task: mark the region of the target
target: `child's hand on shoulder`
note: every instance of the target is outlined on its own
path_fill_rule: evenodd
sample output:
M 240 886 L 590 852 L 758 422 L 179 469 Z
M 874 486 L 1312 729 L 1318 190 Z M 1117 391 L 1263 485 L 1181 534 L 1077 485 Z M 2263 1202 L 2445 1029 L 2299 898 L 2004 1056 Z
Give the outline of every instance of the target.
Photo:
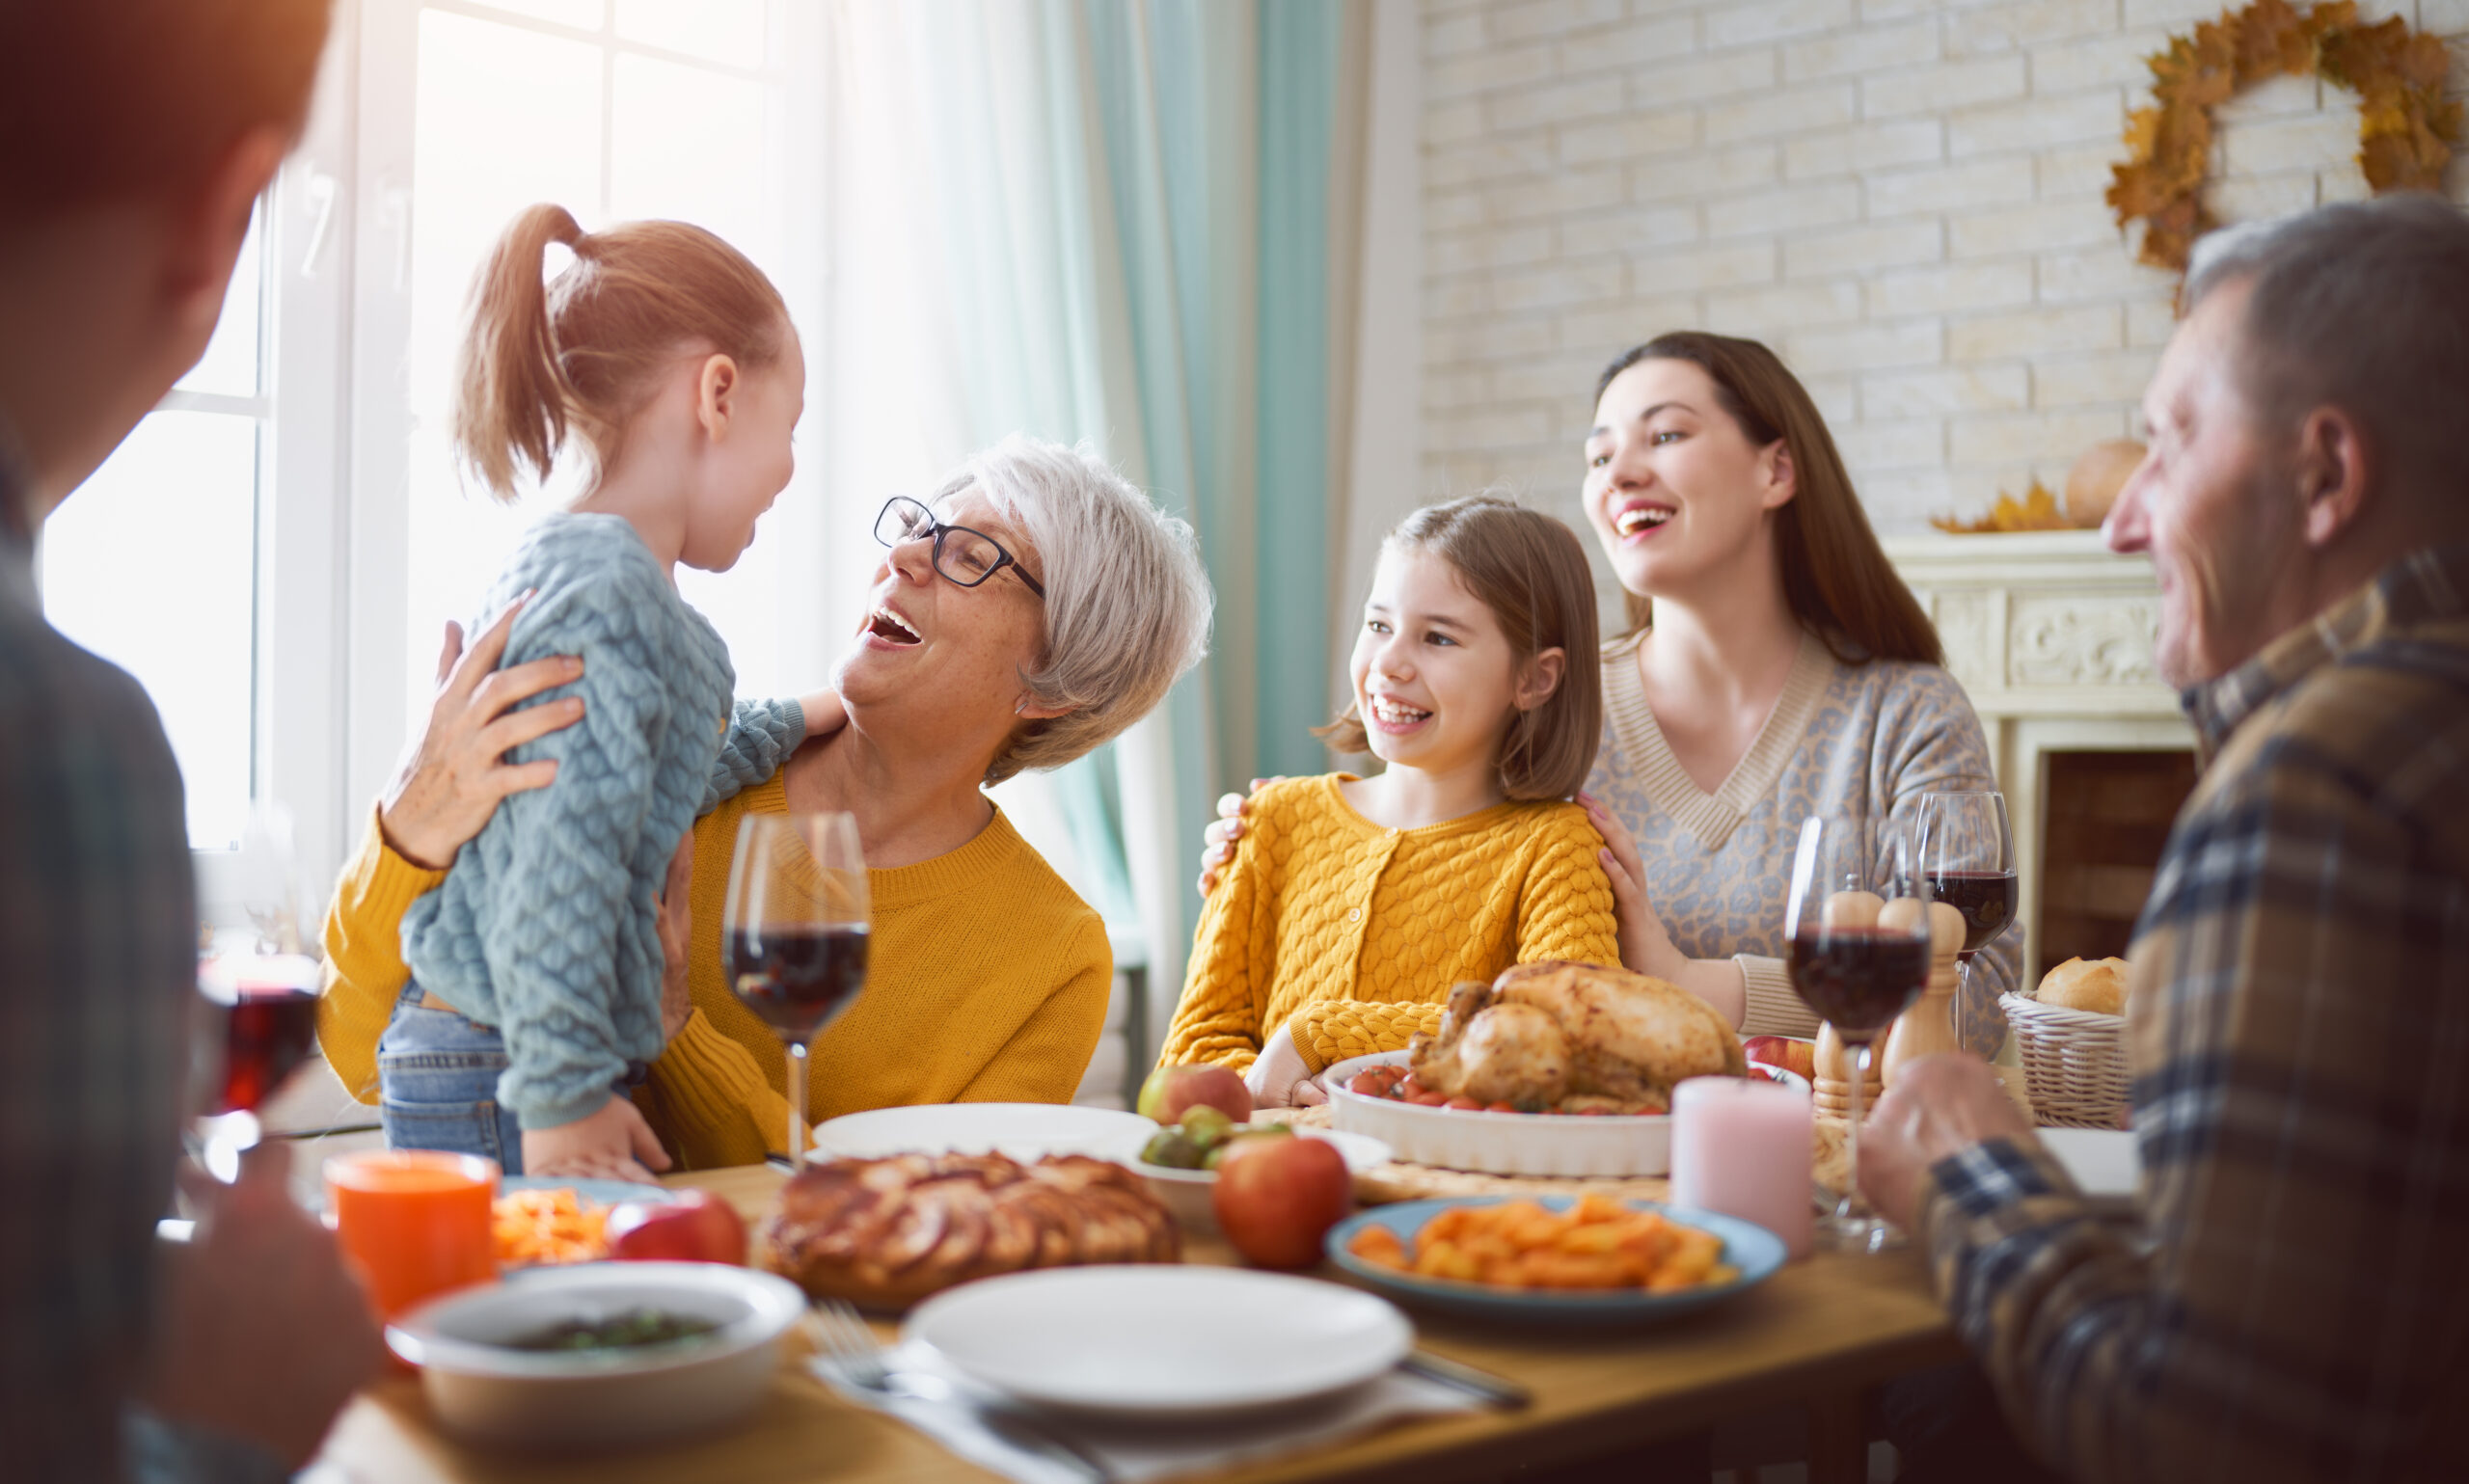
M 835 690 L 827 689 L 800 697 L 799 703 L 803 715 L 806 735 L 809 739 L 835 734 L 846 725 L 848 717 L 845 703 Z

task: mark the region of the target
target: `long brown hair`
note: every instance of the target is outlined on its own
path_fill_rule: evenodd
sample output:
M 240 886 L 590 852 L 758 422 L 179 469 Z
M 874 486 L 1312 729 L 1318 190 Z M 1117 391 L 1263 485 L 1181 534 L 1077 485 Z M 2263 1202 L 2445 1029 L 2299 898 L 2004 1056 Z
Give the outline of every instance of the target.
M 1411 550 L 1440 556 L 1497 619 L 1520 668 L 1545 649 L 1560 647 L 1565 655 L 1562 679 L 1543 704 L 1519 715 L 1503 744 L 1499 767 L 1504 795 L 1512 799 L 1565 799 L 1586 782 L 1600 743 L 1602 713 L 1598 631 L 1593 585 L 1584 542 L 1560 521 L 1496 497 L 1475 496 L 1418 509 L 1386 536 L 1383 550 Z M 1333 723 L 1313 731 L 1338 751 L 1360 754 L 1371 750 L 1357 706 L 1351 702 Z
M 1785 600 L 1797 621 L 1848 665 L 1882 659 L 1943 664 L 1942 652 L 1935 626 L 1884 554 L 1827 426 L 1805 389 L 1768 347 L 1758 341 L 1697 331 L 1669 332 L 1617 356 L 1601 373 L 1595 391 L 1596 404 L 1619 373 L 1647 359 L 1693 363 L 1709 375 L 1721 404 L 1754 447 L 1782 441 L 1792 456 L 1796 493 L 1778 511 L 1776 534 Z M 1633 634 L 1650 625 L 1651 598 L 1629 592 L 1625 598 Z
M 640 406 L 659 369 L 687 347 L 705 343 L 751 371 L 776 364 L 786 345 L 787 309 L 775 286 L 745 256 L 710 231 L 679 221 L 636 221 L 587 234 L 562 206 L 536 203 L 521 212 L 502 233 L 475 281 L 458 367 L 452 436 L 458 456 L 501 499 L 513 499 L 522 466 L 546 478 L 570 428 L 581 435 L 598 468 L 608 470 L 619 455 L 626 422 Z M 544 253 L 552 241 L 572 248 L 576 260 L 551 283 L 544 283 Z

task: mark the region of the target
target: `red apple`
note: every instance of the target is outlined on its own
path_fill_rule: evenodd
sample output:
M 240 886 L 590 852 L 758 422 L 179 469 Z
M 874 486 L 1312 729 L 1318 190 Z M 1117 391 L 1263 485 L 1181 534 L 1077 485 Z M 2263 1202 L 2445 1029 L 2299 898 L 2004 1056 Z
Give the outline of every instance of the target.
M 682 1190 L 670 1203 L 624 1202 L 611 1211 L 606 1229 L 611 1257 L 622 1260 L 656 1261 L 697 1261 L 744 1264 L 747 1251 L 747 1234 L 742 1218 L 728 1202 L 699 1190 Z
M 1321 1261 L 1323 1235 L 1352 1209 L 1351 1176 L 1335 1146 L 1321 1140 L 1294 1137 L 1241 1139 L 1227 1147 L 1212 1195 L 1213 1209 L 1223 1233 L 1247 1260 L 1263 1267 L 1297 1271 Z
M 1241 1077 L 1230 1069 L 1213 1064 L 1159 1067 L 1145 1081 L 1137 1102 L 1137 1112 L 1163 1125 L 1178 1124 L 1188 1108 L 1205 1105 L 1217 1109 L 1237 1124 L 1247 1121 L 1253 1110 L 1252 1098 Z

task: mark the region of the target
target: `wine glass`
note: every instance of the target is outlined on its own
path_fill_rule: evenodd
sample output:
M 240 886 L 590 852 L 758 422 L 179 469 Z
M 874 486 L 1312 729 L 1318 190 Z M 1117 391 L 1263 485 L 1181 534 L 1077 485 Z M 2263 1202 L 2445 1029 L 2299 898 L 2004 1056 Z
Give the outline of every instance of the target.
M 2019 898 L 2014 841 L 2003 794 L 1992 791 L 1963 791 L 1924 795 L 1917 819 L 1921 870 L 1934 900 L 1945 902 L 1958 909 L 1965 922 L 1965 940 L 1957 955 L 1960 987 L 1956 1000 L 1954 1027 L 1959 1044 L 1969 1045 L 1972 1013 L 1971 958 L 2000 934 L 2015 918 Z
M 200 964 L 198 984 L 206 1020 L 194 1045 L 193 1086 L 199 1088 L 198 1153 L 208 1172 L 227 1181 L 237 1177 L 240 1154 L 261 1141 L 258 1111 L 313 1052 L 320 970 L 302 938 L 299 921 L 299 891 L 292 816 L 280 802 L 260 801 L 252 808 L 240 843 L 225 872 L 231 898 L 251 924 L 249 930 L 217 934 L 216 948 Z
M 803 1171 L 806 1139 L 808 1042 L 854 1002 L 865 979 L 870 925 L 869 884 L 854 815 L 830 813 L 802 815 L 747 815 L 741 823 L 727 888 L 724 921 L 723 965 L 736 997 L 780 1036 L 788 1050 L 789 1156 L 793 1171 Z
M 1848 1049 L 1847 1152 L 1852 1173 L 1835 1210 L 1819 1222 L 1819 1240 L 1843 1251 L 1873 1252 L 1899 1244 L 1900 1236 L 1866 1209 L 1858 1190 L 1859 1142 L 1864 1089 L 1876 1043 L 1923 989 L 1931 962 L 1925 883 L 1914 869 L 1908 837 L 1901 827 L 1849 815 L 1805 819 L 1796 849 L 1786 920 L 1791 935 L 1789 972 L 1798 996 L 1833 1028 Z

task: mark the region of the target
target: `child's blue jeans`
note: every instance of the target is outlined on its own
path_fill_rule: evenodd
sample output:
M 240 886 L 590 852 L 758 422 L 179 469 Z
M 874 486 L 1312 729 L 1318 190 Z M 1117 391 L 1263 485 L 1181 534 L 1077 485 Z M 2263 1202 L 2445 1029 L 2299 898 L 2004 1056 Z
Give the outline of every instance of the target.
M 494 1160 L 508 1176 L 523 1174 L 521 1127 L 514 1114 L 496 1101 L 499 1077 L 509 1065 L 504 1042 L 499 1031 L 452 1011 L 422 1008 L 421 987 L 407 984 L 377 1047 L 381 1123 L 389 1148 L 431 1149 L 478 1155 Z

